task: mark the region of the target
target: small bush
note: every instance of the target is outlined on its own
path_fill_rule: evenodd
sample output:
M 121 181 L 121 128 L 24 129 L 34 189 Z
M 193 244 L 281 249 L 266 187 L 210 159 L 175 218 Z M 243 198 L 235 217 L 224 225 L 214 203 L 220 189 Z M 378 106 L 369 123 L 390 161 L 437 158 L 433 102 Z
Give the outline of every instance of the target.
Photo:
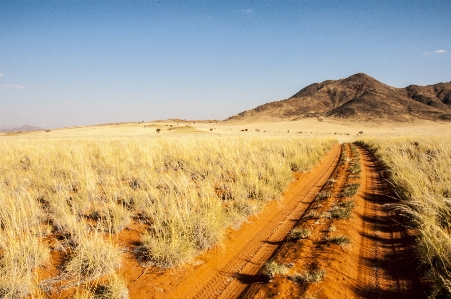
M 331 218 L 338 219 L 349 219 L 351 216 L 351 210 L 353 209 L 348 208 L 344 208 L 336 206 L 332 208 L 329 211 L 331 215 Z
M 330 242 L 338 245 L 342 247 L 347 245 L 351 243 L 351 241 L 349 237 L 342 235 L 340 236 L 332 237 L 325 239 Z
M 351 200 L 352 201 L 346 201 L 341 203 L 336 206 L 331 208 L 328 212 L 330 213 L 330 218 L 341 219 L 350 219 L 352 210 L 355 206 L 355 202 Z
M 310 229 L 306 228 L 295 228 L 288 234 L 287 239 L 289 240 L 306 239 L 310 237 L 312 233 Z
M 323 219 L 327 219 L 332 218 L 332 214 L 330 212 L 326 211 L 327 212 L 321 212 L 319 216 L 319 218 Z
M 50 252 L 43 242 L 35 238 L 28 236 L 21 237 L 0 235 L 0 250 L 2 254 L 0 257 L 0 298 L 25 298 L 32 293 L 34 287 L 32 282 L 33 278 L 32 270 L 45 263 L 50 256 Z
M 75 249 L 68 262 L 65 266 L 65 271 L 68 277 L 76 277 L 80 275 L 84 278 L 81 280 L 87 282 L 105 275 L 114 273 L 116 268 L 120 268 L 122 261 L 122 251 L 115 245 L 103 240 L 102 236 L 95 234 L 83 240 Z
M 103 230 L 110 233 L 117 233 L 124 229 L 129 223 L 131 219 L 131 212 L 126 209 L 121 205 L 110 203 L 105 206 L 96 208 L 92 211 L 90 216 L 98 221 L 99 229 Z
M 339 206 L 344 207 L 348 209 L 351 209 L 355 207 L 356 206 L 355 201 L 351 200 L 350 201 L 346 201 L 339 204 Z
M 321 191 L 316 197 L 315 199 L 319 201 L 321 201 L 326 199 L 332 197 L 333 193 L 330 191 Z
M 328 229 L 329 232 L 335 232 L 336 231 L 336 227 L 332 224 L 331 224 Z
M 291 277 L 292 280 L 299 283 L 318 283 L 322 281 L 325 276 L 326 272 L 325 270 L 321 269 L 317 270 L 311 271 L 304 271 L 304 272 L 300 274 L 296 274 Z
M 286 265 L 282 264 L 280 264 L 274 261 L 266 262 L 263 268 L 262 273 L 270 279 L 276 275 L 284 275 L 288 273 L 289 269 Z
M 312 207 L 315 209 L 320 208 L 323 206 L 321 203 L 318 203 Z
M 311 218 L 318 218 L 320 214 L 319 213 L 317 210 L 310 210 L 306 215 L 306 217 Z
M 350 184 L 346 185 L 343 191 L 342 196 L 345 197 L 350 197 L 356 194 L 360 186 L 360 184 L 358 183 L 352 183 L 354 184 Z
M 189 262 L 195 255 L 195 250 L 192 245 L 191 242 L 182 236 L 168 236 L 168 237 L 152 235 L 146 232 L 141 238 L 142 246 L 141 250 L 145 254 L 142 258 L 162 268 L 169 268 L 181 264 Z
M 128 299 L 129 297 L 128 289 L 124 280 L 116 275 L 112 275 L 114 276 L 107 281 L 107 282 L 100 285 L 95 288 L 94 293 L 94 299 Z
M 333 186 L 336 182 L 336 180 L 334 179 L 328 179 L 327 181 L 327 185 L 328 184 Z
M 352 161 L 350 166 L 349 168 L 349 172 L 354 175 L 356 175 L 360 173 L 361 171 L 360 161 L 357 159 L 356 159 Z

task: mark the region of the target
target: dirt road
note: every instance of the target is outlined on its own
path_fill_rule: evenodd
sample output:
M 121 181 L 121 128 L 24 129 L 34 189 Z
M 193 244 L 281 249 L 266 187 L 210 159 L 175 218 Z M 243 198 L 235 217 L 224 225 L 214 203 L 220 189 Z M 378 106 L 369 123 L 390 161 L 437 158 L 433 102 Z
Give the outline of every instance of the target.
M 411 232 L 406 231 L 394 209 L 397 199 L 391 193 L 383 177 L 384 173 L 374 157 L 362 147 L 353 153 L 348 145 L 344 150 L 345 163 L 340 163 L 333 176 L 334 186 L 329 186 L 330 198 L 311 208 L 319 214 L 330 210 L 345 202 L 353 201 L 355 206 L 349 219 L 335 219 L 316 217 L 300 219 L 296 227 L 310 227 L 314 230 L 310 239 L 293 242 L 285 242 L 272 258 L 280 263 L 293 265 L 288 275 L 276 277 L 269 283 L 252 283 L 237 297 L 242 298 L 384 298 L 425 298 L 420 278 L 412 252 L 414 238 Z M 308 271 L 312 273 L 319 270 L 325 271 L 326 275 L 322 281 L 315 283 L 293 282 L 294 275 Z M 346 188 L 354 184 L 360 184 L 359 191 L 353 196 L 344 196 Z M 346 237 L 350 242 L 344 246 L 337 245 L 330 241 L 337 236 Z M 357 164 L 358 160 L 361 168 L 358 175 L 352 174 L 353 164 Z

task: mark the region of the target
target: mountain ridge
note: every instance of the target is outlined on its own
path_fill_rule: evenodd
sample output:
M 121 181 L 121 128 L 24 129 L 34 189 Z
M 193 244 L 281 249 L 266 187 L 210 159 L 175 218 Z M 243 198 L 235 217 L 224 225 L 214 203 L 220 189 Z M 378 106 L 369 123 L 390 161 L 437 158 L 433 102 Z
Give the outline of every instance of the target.
M 45 130 L 44 128 L 32 126 L 27 124 L 20 127 L 8 129 L 4 129 L 0 130 L 0 132 L 29 132 L 36 131 Z
M 280 121 L 295 120 L 309 117 L 326 118 L 334 118 L 361 121 L 381 121 L 408 122 L 420 119 L 443 121 L 451 121 L 451 82 L 424 86 L 410 85 L 404 88 L 397 88 L 385 84 L 364 73 L 358 73 L 343 79 L 335 80 L 328 80 L 318 83 L 311 84 L 303 88 L 288 99 L 267 103 L 250 110 L 244 111 L 228 118 L 224 121 L 244 120 L 249 121 L 267 120 Z

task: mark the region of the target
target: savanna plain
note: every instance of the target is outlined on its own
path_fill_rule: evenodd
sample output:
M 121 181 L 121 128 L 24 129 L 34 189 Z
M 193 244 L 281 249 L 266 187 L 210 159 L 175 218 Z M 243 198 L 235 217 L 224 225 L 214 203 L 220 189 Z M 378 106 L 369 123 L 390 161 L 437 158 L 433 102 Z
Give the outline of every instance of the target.
M 122 123 L 0 135 L 0 298 L 359 298 L 451 298 L 451 139 L 448 124 L 432 122 L 396 124 L 363 124 L 321 121 L 314 118 L 290 122 L 264 123 L 168 120 L 157 122 Z

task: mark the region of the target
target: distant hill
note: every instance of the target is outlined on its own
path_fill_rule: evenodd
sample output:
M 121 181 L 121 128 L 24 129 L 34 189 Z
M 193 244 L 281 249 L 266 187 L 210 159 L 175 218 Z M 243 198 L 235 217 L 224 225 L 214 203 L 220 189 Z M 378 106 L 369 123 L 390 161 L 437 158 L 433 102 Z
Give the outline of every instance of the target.
M 28 132 L 35 131 L 44 130 L 44 128 L 31 126 L 29 125 L 24 125 L 22 126 L 17 128 L 5 129 L 0 130 L 0 132 Z
M 314 83 L 304 88 L 288 99 L 268 103 L 240 113 L 225 120 L 228 121 L 240 120 L 245 121 L 272 121 L 295 120 L 310 117 L 333 118 L 362 121 L 386 121 L 403 122 L 421 119 L 444 121 L 451 121 L 451 82 L 424 86 L 410 85 L 405 88 L 395 88 L 382 83 L 363 73 L 358 73 L 347 78 L 338 80 L 328 80 L 321 83 Z

